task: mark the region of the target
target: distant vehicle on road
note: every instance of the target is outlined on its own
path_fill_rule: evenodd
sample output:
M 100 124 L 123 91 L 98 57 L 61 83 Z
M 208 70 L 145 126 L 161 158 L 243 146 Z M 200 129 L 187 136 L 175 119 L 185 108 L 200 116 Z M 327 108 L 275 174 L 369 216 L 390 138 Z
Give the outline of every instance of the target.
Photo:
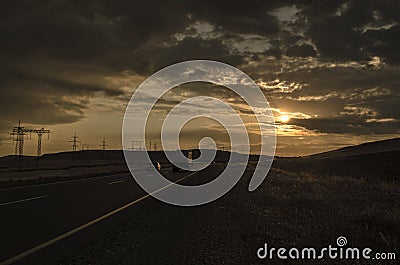
M 161 164 L 158 162 L 153 162 L 154 167 L 159 171 L 161 170 Z

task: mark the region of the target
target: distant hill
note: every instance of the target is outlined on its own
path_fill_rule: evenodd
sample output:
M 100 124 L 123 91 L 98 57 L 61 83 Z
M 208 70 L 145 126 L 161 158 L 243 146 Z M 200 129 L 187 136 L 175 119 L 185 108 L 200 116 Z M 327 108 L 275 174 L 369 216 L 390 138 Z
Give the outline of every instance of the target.
M 400 138 L 371 142 L 353 146 L 346 147 L 331 151 L 304 157 L 290 158 L 281 158 L 274 161 L 274 166 L 285 170 L 309 172 L 321 175 L 336 175 L 358 177 L 372 179 L 377 178 L 391 180 L 400 180 Z
M 40 163 L 52 162 L 50 163 L 58 162 L 63 163 L 67 162 L 82 163 L 86 163 L 89 161 L 102 162 L 118 162 L 125 163 L 124 154 L 122 150 L 84 150 L 82 151 L 69 151 L 49 154 L 45 154 L 40 157 Z M 168 159 L 165 155 L 163 151 L 148 151 L 150 158 L 155 161 L 162 163 L 169 163 Z M 214 161 L 219 162 L 225 162 L 229 160 L 231 153 L 228 151 L 223 151 L 217 150 Z M 0 167 L 4 164 L 14 164 L 19 161 L 17 156 L 9 155 L 8 156 L 0 157 Z M 25 164 L 30 163 L 37 163 L 37 156 L 23 156 L 22 160 Z M 192 149 L 193 155 L 193 160 L 200 156 L 200 150 L 196 149 Z M 250 155 L 249 160 L 258 160 L 258 155 Z M 181 150 L 187 157 L 188 150 Z M 142 151 L 127 151 L 129 153 L 144 152 Z M 177 151 L 166 151 L 172 153 Z M 212 150 L 202 150 L 208 152 Z M 236 154 L 240 156 L 242 154 Z
M 364 143 L 359 145 L 350 146 L 338 149 L 331 151 L 320 153 L 308 156 L 308 157 L 327 158 L 339 157 L 360 155 L 385 152 L 390 151 L 400 150 L 400 138 L 393 138 L 395 139 L 390 139 L 371 142 Z
M 20 159 L 16 156 L 12 155 L 0 157 L 0 172 L 12 170 L 16 168 L 20 170 L 36 170 L 43 169 L 66 168 L 77 166 L 112 165 L 125 165 L 125 160 L 123 150 L 83 150 L 85 151 L 67 152 L 62 152 L 42 155 L 38 161 L 36 156 L 24 156 Z M 148 151 L 149 156 L 153 162 L 157 162 L 168 165 L 169 161 L 163 151 Z M 229 160 L 230 156 L 230 152 L 224 151 L 218 151 L 214 160 L 216 162 L 225 162 Z M 199 150 L 193 150 L 193 158 L 196 158 L 200 155 Z M 144 151 L 128 151 L 132 154 Z M 183 150 L 183 154 L 187 154 L 188 150 Z M 249 159 L 253 160 L 256 158 L 252 155 Z
M 322 175 L 336 175 L 373 178 L 400 179 L 400 138 L 371 142 L 353 146 L 346 147 L 331 151 L 304 157 L 293 157 L 289 158 L 281 157 L 277 157 L 274 161 L 273 166 L 281 169 L 299 172 L 302 171 L 310 172 Z M 43 155 L 38 162 L 35 156 L 25 156 L 20 160 L 14 156 L 0 157 L 0 174 L 12 171 L 16 169 L 20 171 L 56 169 L 64 168 L 63 169 L 100 166 L 125 166 L 125 162 L 123 151 L 119 150 L 87 150 L 89 151 L 69 152 L 65 152 Z M 168 164 L 168 159 L 162 151 L 150 151 L 149 155 L 153 161 Z M 226 151 L 218 151 L 214 161 L 219 162 L 227 162 L 232 154 Z M 193 150 L 193 159 L 199 156 L 199 150 Z M 258 156 L 252 155 L 249 160 L 258 160 Z M 139 151 L 130 151 L 134 153 Z

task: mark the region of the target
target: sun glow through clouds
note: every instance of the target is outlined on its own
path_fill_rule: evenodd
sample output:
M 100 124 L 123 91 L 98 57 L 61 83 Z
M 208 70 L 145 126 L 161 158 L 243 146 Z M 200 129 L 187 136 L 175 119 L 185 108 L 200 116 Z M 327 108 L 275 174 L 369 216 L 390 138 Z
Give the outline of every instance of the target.
M 279 118 L 279 121 L 283 122 L 281 123 L 286 123 L 290 121 L 290 119 L 289 115 L 283 114 L 285 115 L 281 115 Z

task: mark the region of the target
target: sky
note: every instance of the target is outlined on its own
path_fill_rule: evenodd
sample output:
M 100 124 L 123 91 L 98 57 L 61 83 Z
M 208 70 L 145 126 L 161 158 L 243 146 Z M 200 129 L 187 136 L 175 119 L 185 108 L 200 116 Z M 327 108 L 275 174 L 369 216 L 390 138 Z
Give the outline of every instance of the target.
M 106 139 L 109 149 L 120 149 L 122 121 L 130 98 L 141 82 L 157 71 L 174 63 L 196 59 L 216 60 L 236 67 L 250 76 L 262 90 L 269 103 L 276 120 L 277 143 L 276 154 L 284 156 L 306 155 L 369 141 L 398 137 L 400 133 L 400 77 L 400 1 L 394 1 L 267 1 L 182 1 L 30 1 L 7 1 L 2 4 L 0 20 L 0 134 L 1 140 L 0 155 L 14 154 L 14 146 L 9 134 L 20 119 L 25 128 L 43 128 L 51 130 L 50 138 L 43 137 L 43 153 L 71 150 L 70 137 L 76 132 L 82 144 L 89 145 L 90 150 L 100 148 L 101 140 Z M 176 88 L 175 94 L 160 101 L 155 113 L 163 113 L 191 95 L 211 95 L 229 102 L 234 108 L 244 112 L 249 109 L 221 87 L 198 83 L 186 88 Z M 219 143 L 228 145 L 226 136 L 214 121 L 202 120 L 186 127 L 182 138 L 187 147 L 192 146 L 203 136 L 216 136 Z M 24 153 L 33 155 L 36 151 L 36 135 L 27 135 Z M 149 140 L 153 137 L 150 127 Z

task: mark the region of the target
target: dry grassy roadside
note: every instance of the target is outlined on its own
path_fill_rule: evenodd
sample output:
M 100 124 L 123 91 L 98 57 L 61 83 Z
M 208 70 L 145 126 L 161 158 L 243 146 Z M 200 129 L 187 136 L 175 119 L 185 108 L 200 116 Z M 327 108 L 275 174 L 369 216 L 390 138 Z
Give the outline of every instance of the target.
M 194 230 L 199 230 L 201 240 L 196 242 L 202 246 L 191 250 L 187 257 L 193 264 L 202 259 L 208 264 L 290 264 L 294 262 L 275 260 L 257 260 L 256 255 L 256 250 L 265 243 L 275 247 L 323 247 L 330 244 L 334 245 L 338 236 L 347 236 L 349 246 L 369 247 L 377 251 L 386 251 L 400 253 L 400 191 L 398 182 L 372 182 L 361 179 L 334 176 L 320 177 L 306 173 L 296 173 L 273 169 L 268 180 L 254 193 L 248 193 L 245 189 L 245 182 L 234 191 L 215 203 L 214 207 L 206 209 L 206 218 Z M 321 260 L 317 264 L 336 264 L 337 261 Z M 358 262 L 353 260 L 347 264 L 371 264 L 371 262 L 362 261 Z M 297 260 L 296 264 L 302 264 Z

